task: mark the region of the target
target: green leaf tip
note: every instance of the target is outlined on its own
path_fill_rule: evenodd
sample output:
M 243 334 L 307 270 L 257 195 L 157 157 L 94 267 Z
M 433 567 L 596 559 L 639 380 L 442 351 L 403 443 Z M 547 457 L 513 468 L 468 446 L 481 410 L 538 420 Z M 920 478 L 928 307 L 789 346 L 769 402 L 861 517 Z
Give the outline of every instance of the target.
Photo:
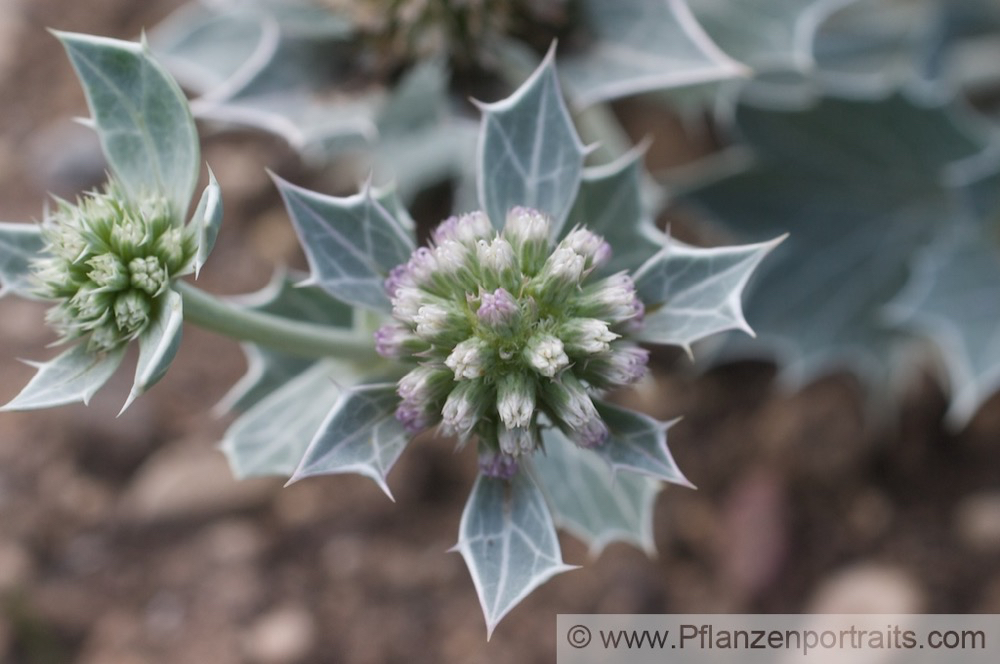
M 175 80 L 153 57 L 146 46 L 140 43 L 67 32 L 53 32 L 63 45 L 83 87 L 102 148 L 115 177 L 134 201 L 155 193 L 168 198 L 178 219 L 187 212 L 200 169 L 198 136 L 186 98 Z
M 529 78 L 511 96 L 496 102 L 479 104 L 483 114 L 478 151 L 477 189 L 481 207 L 495 225 L 499 225 L 511 209 L 518 205 L 543 211 L 553 219 L 552 233 L 559 236 L 579 189 L 586 149 L 578 135 L 561 92 L 555 66 L 554 45 Z
M 504 616 L 536 588 L 556 575 L 577 568 L 563 562 L 555 526 L 544 497 L 534 480 L 525 473 L 520 473 L 510 480 L 501 480 L 480 475 L 475 482 L 461 518 L 458 542 L 452 550 L 461 554 L 470 571 L 486 622 L 488 640 Z

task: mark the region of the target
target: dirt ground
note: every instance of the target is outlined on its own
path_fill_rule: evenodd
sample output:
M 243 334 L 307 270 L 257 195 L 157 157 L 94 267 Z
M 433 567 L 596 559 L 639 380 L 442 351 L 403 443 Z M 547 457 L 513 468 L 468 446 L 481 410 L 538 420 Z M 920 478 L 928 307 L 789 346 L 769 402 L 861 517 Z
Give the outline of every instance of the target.
M 130 384 L 124 371 L 87 406 L 0 415 L 0 661 L 13 664 L 387 662 L 554 662 L 557 613 L 866 612 L 1000 612 L 1000 400 L 987 405 L 965 432 L 948 432 L 941 422 L 946 403 L 939 387 L 918 372 L 904 392 L 900 414 L 879 427 L 865 427 L 860 391 L 848 376 L 829 377 L 793 395 L 780 389 L 772 366 L 745 362 L 696 375 L 674 354 L 659 355 L 654 378 L 628 398 L 652 416 L 685 418 L 671 431 L 671 449 L 698 491 L 669 487 L 657 502 L 654 559 L 626 545 L 612 545 L 596 561 L 572 538 L 562 537 L 565 559 L 584 568 L 552 579 L 509 615 L 488 644 L 476 596 L 461 557 L 450 552 L 465 498 L 475 475 L 475 459 L 431 438 L 413 444 L 389 478 L 397 502 L 392 503 L 366 478 L 314 478 L 283 489 L 281 480 L 234 481 L 215 446 L 229 420 L 211 415 L 212 407 L 244 370 L 241 352 L 233 343 L 190 327 L 168 377 L 120 418 L 114 418 Z M 38 219 L 46 191 L 69 197 L 101 181 L 104 167 L 93 136 L 69 120 L 85 113 L 83 98 L 59 47 L 45 26 L 129 38 L 166 15 L 178 2 L 0 0 L 0 219 Z M 263 286 L 275 265 L 301 261 L 294 237 L 263 167 L 321 189 L 325 174 L 309 173 L 280 141 L 250 134 L 206 137 L 204 155 L 223 186 L 227 219 L 200 284 L 211 293 L 240 293 Z M 17 358 L 48 358 L 42 306 L 9 297 L 0 303 L 0 403 L 12 398 L 33 372 Z

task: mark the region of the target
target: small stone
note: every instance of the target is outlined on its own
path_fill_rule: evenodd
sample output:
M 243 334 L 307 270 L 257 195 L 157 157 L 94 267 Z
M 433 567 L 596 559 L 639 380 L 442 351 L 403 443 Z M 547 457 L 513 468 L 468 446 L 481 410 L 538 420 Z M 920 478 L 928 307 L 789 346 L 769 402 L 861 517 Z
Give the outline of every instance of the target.
M 10 591 L 24 589 L 29 585 L 35 574 L 35 566 L 34 562 L 26 550 L 16 542 L 0 540 L 0 596 Z
M 923 588 L 916 578 L 900 568 L 874 563 L 862 563 L 843 570 L 822 583 L 807 603 L 805 613 L 822 614 L 920 614 L 926 606 L 926 596 Z
M 984 492 L 964 498 L 956 507 L 953 522 L 960 540 L 971 549 L 983 552 L 1000 552 L 1000 492 Z
M 213 561 L 225 564 L 245 563 L 251 561 L 261 553 L 265 546 L 265 541 L 257 527 L 247 520 L 234 519 L 221 522 L 213 526 L 205 533 L 204 538 L 208 555 Z
M 244 639 L 244 648 L 249 659 L 259 664 L 289 664 L 303 660 L 313 649 L 317 638 L 317 631 L 314 619 L 308 610 L 303 607 L 293 606 L 286 606 L 275 609 L 259 618 L 250 628 Z
M 281 483 L 267 478 L 243 480 L 234 479 L 222 454 L 208 447 L 181 442 L 165 448 L 154 455 L 137 471 L 121 502 L 121 510 L 125 518 L 141 521 L 149 521 L 204 517 L 250 509 L 266 504 L 280 487 Z

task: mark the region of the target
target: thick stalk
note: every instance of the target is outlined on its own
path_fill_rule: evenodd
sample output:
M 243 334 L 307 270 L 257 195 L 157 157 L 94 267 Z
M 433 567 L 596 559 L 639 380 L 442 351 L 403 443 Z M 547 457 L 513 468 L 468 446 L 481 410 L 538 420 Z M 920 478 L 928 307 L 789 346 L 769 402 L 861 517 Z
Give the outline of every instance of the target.
M 336 357 L 358 362 L 375 361 L 382 359 L 375 353 L 373 340 L 343 329 L 293 320 L 259 311 L 237 307 L 205 292 L 186 282 L 178 281 L 173 286 L 183 297 L 184 319 L 205 329 L 243 341 L 252 342 L 281 352 L 308 357 Z

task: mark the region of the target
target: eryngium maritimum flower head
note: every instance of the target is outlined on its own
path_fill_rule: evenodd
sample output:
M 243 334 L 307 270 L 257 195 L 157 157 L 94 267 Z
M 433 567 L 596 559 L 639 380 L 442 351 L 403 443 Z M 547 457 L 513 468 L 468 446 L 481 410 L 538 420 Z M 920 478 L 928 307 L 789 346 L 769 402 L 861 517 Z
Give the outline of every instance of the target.
M 550 220 L 541 212 L 519 207 L 509 212 L 503 232 L 496 232 L 483 212 L 448 219 L 432 235 L 431 246 L 416 249 L 409 262 L 394 269 L 385 285 L 393 304 L 394 321 L 376 332 L 376 349 L 383 355 L 417 364 L 400 382 L 397 418 L 412 432 L 434 425 L 465 440 L 475 435 L 479 440 L 482 473 L 508 478 L 517 468 L 517 459 L 539 447 L 539 414 L 585 448 L 603 444 L 609 432 L 592 402 L 594 392 L 637 381 L 645 373 L 647 354 L 627 338 L 641 323 L 643 310 L 630 277 L 623 273 L 597 279 L 593 272 L 610 259 L 610 247 L 601 237 L 585 229 L 574 229 L 558 244 L 550 240 Z
M 111 184 L 104 192 L 93 192 L 74 205 L 61 200 L 45 221 L 42 232 L 47 246 L 33 262 L 36 295 L 56 303 L 47 318 L 65 340 L 85 339 L 91 351 L 111 350 L 139 336 L 150 324 L 155 302 L 167 289 L 173 279 L 185 271 L 195 253 L 195 238 L 178 225 L 166 199 L 153 196 L 134 204 Z

